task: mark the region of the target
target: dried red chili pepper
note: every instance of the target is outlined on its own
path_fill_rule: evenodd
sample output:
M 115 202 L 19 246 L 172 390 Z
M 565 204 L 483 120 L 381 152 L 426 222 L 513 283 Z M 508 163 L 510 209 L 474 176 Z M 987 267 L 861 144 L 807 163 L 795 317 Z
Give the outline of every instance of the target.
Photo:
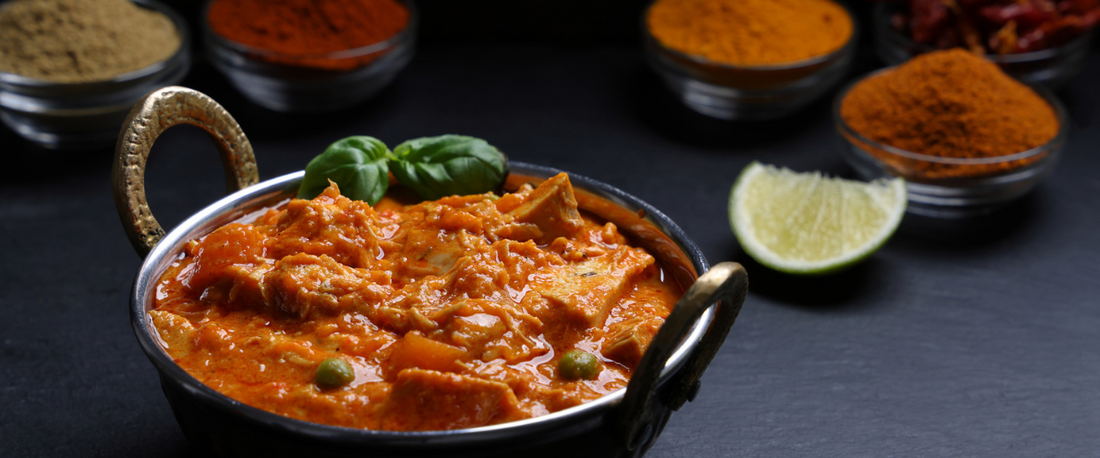
M 1033 4 L 1023 4 L 1018 3 L 1009 5 L 994 5 L 983 7 L 978 10 L 981 17 L 993 24 L 1002 26 L 1011 21 L 1015 22 L 1017 26 L 1026 29 L 1032 29 L 1052 19 L 1052 14 L 1048 12 L 1043 11 Z
M 890 20 L 896 29 L 907 33 L 915 42 L 941 48 L 963 46 L 976 52 L 1006 54 L 1036 51 L 1056 47 L 1068 42 L 1100 23 L 1100 0 L 906 0 L 908 9 Z
M 1087 15 L 1091 12 L 1095 13 L 1100 7 L 1100 0 L 1065 0 L 1058 3 L 1058 11 L 1063 14 Z
M 909 21 L 910 31 L 914 40 L 919 43 L 933 43 L 951 24 L 951 13 L 947 6 L 940 0 L 910 0 L 910 8 L 911 20 Z

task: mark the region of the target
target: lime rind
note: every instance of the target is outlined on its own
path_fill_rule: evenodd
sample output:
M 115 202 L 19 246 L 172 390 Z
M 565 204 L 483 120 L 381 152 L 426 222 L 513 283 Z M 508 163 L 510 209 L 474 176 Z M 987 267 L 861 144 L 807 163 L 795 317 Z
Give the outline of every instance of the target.
M 896 230 L 905 212 L 906 200 L 905 182 L 901 178 L 881 179 L 866 183 L 827 177 L 815 172 L 799 173 L 753 161 L 742 171 L 731 190 L 729 210 L 730 223 L 734 233 L 745 252 L 762 265 L 786 273 L 802 275 L 822 275 L 836 272 L 858 264 L 880 248 Z M 777 238 L 795 239 L 795 243 L 788 243 L 796 248 L 800 240 L 808 238 L 833 244 L 849 242 L 842 236 L 861 231 L 871 233 L 859 234 L 858 244 L 836 248 L 840 253 L 825 258 L 808 260 L 799 257 L 799 253 L 780 254 L 762 239 L 756 226 L 753 213 L 746 203 L 748 199 L 756 199 L 756 207 L 765 202 L 770 210 L 774 207 L 777 213 L 762 216 L 785 216 L 785 220 L 768 234 L 770 243 Z M 854 212 L 858 216 L 871 216 L 877 226 L 868 228 L 842 218 L 830 218 L 832 212 L 838 212 L 846 216 Z M 762 177 L 783 188 L 775 193 L 787 195 L 778 196 L 761 194 L 760 186 L 755 186 L 763 174 L 769 175 Z M 833 233 L 806 234 L 805 223 L 811 221 L 811 228 L 815 230 L 832 228 Z

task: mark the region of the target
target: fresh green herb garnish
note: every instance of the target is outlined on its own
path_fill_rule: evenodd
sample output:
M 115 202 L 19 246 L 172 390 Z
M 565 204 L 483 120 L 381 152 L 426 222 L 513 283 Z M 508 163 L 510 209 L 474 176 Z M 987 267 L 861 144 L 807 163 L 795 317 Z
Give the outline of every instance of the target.
M 508 174 L 508 159 L 503 153 L 482 139 L 457 135 L 444 135 L 410 140 L 400 144 L 392 153 L 379 139 L 363 136 L 349 137 L 336 142 L 309 163 L 297 197 L 306 199 L 315 197 L 328 187 L 328 181 L 332 179 L 341 189 L 341 193 L 347 197 L 376 204 L 386 192 L 389 182 L 388 174 L 391 170 L 398 181 L 414 190 L 423 198 L 432 200 L 451 195 L 464 195 L 490 192 L 500 188 Z
M 508 173 L 507 158 L 496 148 L 479 138 L 456 135 L 445 135 L 409 140 L 397 146 L 394 152 L 397 160 L 389 162 L 392 172 L 401 183 L 415 190 L 422 197 L 428 200 L 435 200 L 445 196 L 477 194 L 494 190 L 500 187 Z
M 351 199 L 366 201 L 373 205 L 383 197 L 388 187 L 389 181 L 388 167 L 386 162 L 391 156 L 388 147 L 378 139 L 366 136 L 355 136 L 342 139 L 332 144 L 321 154 L 310 161 L 306 168 L 305 176 L 299 190 L 298 197 L 308 199 L 315 197 L 327 188 L 330 180 L 338 184 L 343 195 Z

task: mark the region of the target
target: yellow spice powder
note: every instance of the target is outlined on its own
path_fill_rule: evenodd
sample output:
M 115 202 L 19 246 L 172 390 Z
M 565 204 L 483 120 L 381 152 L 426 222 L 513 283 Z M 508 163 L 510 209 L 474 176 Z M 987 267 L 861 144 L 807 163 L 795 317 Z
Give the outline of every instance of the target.
M 831 53 L 843 47 L 853 35 L 853 21 L 845 9 L 830 0 L 658 0 L 650 8 L 647 18 L 647 25 L 652 35 L 665 46 L 689 55 L 700 56 L 714 62 L 745 66 L 789 63 Z

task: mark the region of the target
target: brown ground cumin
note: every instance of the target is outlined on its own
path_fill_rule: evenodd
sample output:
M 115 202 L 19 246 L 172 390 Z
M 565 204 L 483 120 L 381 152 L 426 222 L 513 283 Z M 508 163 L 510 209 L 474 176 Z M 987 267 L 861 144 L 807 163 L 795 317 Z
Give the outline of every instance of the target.
M 115 76 L 140 69 L 171 57 L 181 46 L 180 35 L 171 20 L 163 14 L 140 7 L 127 0 L 14 0 L 0 6 L 0 71 L 56 82 L 69 83 L 108 80 Z

